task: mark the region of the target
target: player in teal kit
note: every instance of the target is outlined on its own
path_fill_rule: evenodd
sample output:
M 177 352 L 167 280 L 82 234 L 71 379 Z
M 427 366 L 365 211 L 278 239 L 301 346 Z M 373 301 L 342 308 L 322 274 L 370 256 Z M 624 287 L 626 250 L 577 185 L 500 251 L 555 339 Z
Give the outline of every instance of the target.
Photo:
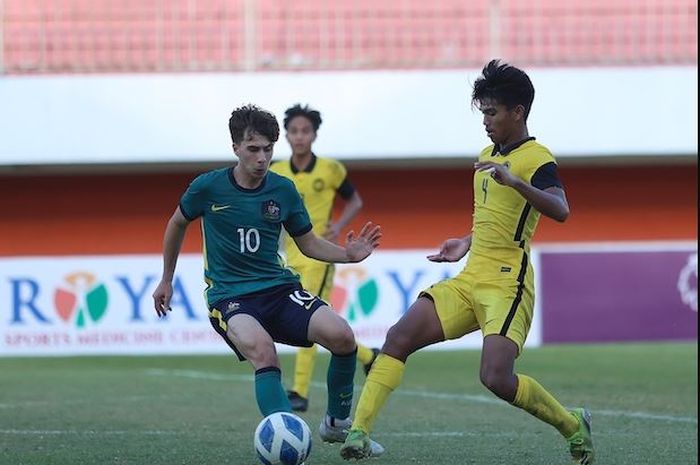
M 291 412 L 289 401 L 281 383 L 281 372 L 274 342 L 307 347 L 317 342 L 332 353 L 327 377 L 328 391 L 327 413 L 320 427 L 321 438 L 330 442 L 343 442 L 349 426 L 357 348 L 353 333 L 346 321 L 335 313 L 324 301 L 302 289 L 298 276 L 283 264 L 277 253 L 282 227 L 292 236 L 302 253 L 317 260 L 338 263 L 362 261 L 376 248 L 381 235 L 379 227 L 367 222 L 357 236 L 349 232 L 344 248 L 314 235 L 308 214 L 292 181 L 268 171 L 274 145 L 279 135 L 279 126 L 273 114 L 252 105 L 234 110 L 229 121 L 234 153 L 240 159 L 236 166 L 207 172 L 197 177 L 189 186 L 167 225 L 164 238 L 164 270 L 162 279 L 153 295 L 156 313 L 161 316 L 167 314 L 172 294 L 172 281 L 181 245 L 188 225 L 196 218 L 201 218 L 206 296 L 210 320 L 214 328 L 243 361 L 247 359 L 255 368 L 255 395 L 262 416 L 281 411 Z

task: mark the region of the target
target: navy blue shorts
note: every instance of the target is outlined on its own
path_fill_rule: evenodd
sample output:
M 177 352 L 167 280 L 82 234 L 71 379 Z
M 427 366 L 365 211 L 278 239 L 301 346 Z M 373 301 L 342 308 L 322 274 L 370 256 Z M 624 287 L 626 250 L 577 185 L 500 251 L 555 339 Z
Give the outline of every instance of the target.
M 258 321 L 275 342 L 302 347 L 310 347 L 314 344 L 308 340 L 308 327 L 312 314 L 320 307 L 328 304 L 318 297 L 303 290 L 300 284 L 294 284 L 273 287 L 259 292 L 238 297 L 224 299 L 214 304 L 210 311 L 210 322 L 214 328 L 234 351 L 242 362 L 245 358 L 228 338 L 226 334 L 229 319 L 236 314 L 242 313 L 250 315 Z

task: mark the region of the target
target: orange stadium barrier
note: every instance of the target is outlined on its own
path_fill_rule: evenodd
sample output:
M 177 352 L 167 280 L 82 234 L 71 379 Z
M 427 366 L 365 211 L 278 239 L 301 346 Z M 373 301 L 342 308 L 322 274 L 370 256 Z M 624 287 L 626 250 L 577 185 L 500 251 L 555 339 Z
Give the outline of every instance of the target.
M 182 192 L 197 173 L 173 174 L 13 176 L 0 178 L 0 198 L 5 199 L 0 225 L 0 255 L 56 255 L 160 253 L 164 227 Z M 572 213 L 564 225 L 542 218 L 535 242 L 693 240 L 697 239 L 697 170 L 689 166 L 616 166 L 612 167 L 562 167 L 559 172 L 566 187 Z M 471 190 L 472 171 L 465 168 L 447 169 L 395 170 L 350 170 L 350 176 L 364 200 L 365 207 L 354 223 L 354 228 L 369 219 L 383 225 L 382 249 L 435 248 L 447 237 L 463 234 L 470 228 L 473 197 Z M 188 232 L 183 251 L 200 252 L 201 242 L 199 231 L 195 227 Z

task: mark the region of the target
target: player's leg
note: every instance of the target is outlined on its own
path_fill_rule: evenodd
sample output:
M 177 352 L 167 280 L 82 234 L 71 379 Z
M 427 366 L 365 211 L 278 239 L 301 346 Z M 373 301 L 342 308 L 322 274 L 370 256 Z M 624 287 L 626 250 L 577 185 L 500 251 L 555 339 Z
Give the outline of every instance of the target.
M 503 336 L 492 334 L 485 337 L 483 346 L 480 375 L 482 383 L 497 396 L 526 411 L 540 420 L 553 426 L 570 442 L 574 441 L 583 448 L 590 449 L 579 452 L 572 449 L 572 454 L 580 458 L 587 457 L 585 461 L 573 463 L 592 464 L 592 443 L 589 448 L 590 438 L 590 418 L 585 410 L 579 409 L 574 413 L 567 410 L 558 400 L 533 378 L 523 374 L 515 374 L 513 368 L 518 352 L 518 347 L 516 343 Z
M 294 411 L 305 411 L 308 409 L 310 384 L 312 379 L 317 352 L 317 347 L 314 345 L 310 347 L 300 347 L 297 351 L 295 358 L 295 367 L 292 388 L 287 394 Z M 302 287 L 327 302 L 330 295 L 334 270 L 333 265 L 312 265 L 296 268 L 300 274 Z
M 292 389 L 287 392 L 293 410 L 303 412 L 308 410 L 309 402 L 309 394 L 310 386 L 317 354 L 317 347 L 315 344 L 310 347 L 301 347 L 297 349 L 295 360 L 294 376 Z
M 436 312 L 434 302 L 426 297 L 419 297 L 399 321 L 390 328 L 383 346 L 366 381 L 356 410 L 353 428 L 369 433 L 378 414 L 389 396 L 400 384 L 408 357 L 421 348 L 445 340 L 442 326 Z
M 281 374 L 279 362 L 274 343 L 270 335 L 253 316 L 242 313 L 237 313 L 227 319 L 226 335 L 242 356 L 249 360 L 255 370 L 255 388 L 256 398 L 260 412 L 265 416 L 278 412 L 291 412 L 291 407 L 281 382 Z
M 317 276 L 322 276 L 319 282 L 317 281 L 320 285 L 317 295 L 326 302 L 331 302 L 331 295 L 333 288 L 333 282 L 335 274 L 335 267 L 332 265 L 327 265 L 321 270 L 316 271 Z M 379 349 L 370 348 L 356 341 L 357 345 L 357 360 L 363 367 L 365 374 L 367 374 L 379 351 Z M 315 289 L 315 287 L 304 287 L 307 289 Z
M 526 411 L 542 421 L 554 426 L 566 439 L 582 437 L 584 443 L 582 455 L 589 457 L 579 463 L 592 463 L 593 455 L 592 444 L 590 440 L 590 425 L 586 412 L 581 410 L 578 415 L 569 411 L 550 393 L 532 377 L 514 372 L 515 360 L 521 351 L 530 327 L 534 305 L 534 285 L 531 267 L 524 261 L 517 280 L 510 284 L 504 280 L 491 282 L 486 286 L 478 286 L 475 292 L 475 297 L 478 303 L 476 312 L 480 319 L 485 322 L 482 329 L 484 336 L 480 373 L 481 382 L 497 396 Z
M 316 310 L 310 320 L 308 330 L 308 339 L 323 346 L 331 352 L 331 358 L 327 374 L 328 398 L 327 413 L 329 417 L 342 420 L 349 418 L 352 401 L 357 350 L 353 332 L 348 323 L 342 318 L 332 311 L 330 307 L 323 305 Z
M 375 361 L 365 383 L 356 409 L 354 422 L 341 450 L 341 456 L 346 459 L 361 459 L 372 455 L 369 434 L 376 419 L 391 393 L 400 385 L 408 356 L 423 347 L 445 340 L 443 328 L 432 299 L 425 295 L 417 299 L 397 323 L 389 331 L 381 352 Z
M 357 341 L 357 346 L 358 350 L 357 357 L 358 362 L 362 365 L 365 375 L 368 376 L 372 367 L 378 356 L 381 352 L 379 348 L 372 348 L 365 346 Z

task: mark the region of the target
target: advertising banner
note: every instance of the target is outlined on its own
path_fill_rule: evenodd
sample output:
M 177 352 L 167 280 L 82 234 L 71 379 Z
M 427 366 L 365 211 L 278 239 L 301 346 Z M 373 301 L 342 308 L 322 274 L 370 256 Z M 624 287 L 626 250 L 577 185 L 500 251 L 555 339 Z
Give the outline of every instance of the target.
M 151 295 L 159 281 L 162 268 L 162 258 L 158 255 L 97 256 L 81 257 L 17 257 L 0 259 L 0 355 L 153 354 L 226 353 L 230 350 L 210 326 L 203 295 L 204 286 L 202 260 L 200 254 L 182 254 L 179 260 L 173 284 L 172 311 L 162 320 L 156 316 Z M 338 266 L 331 301 L 336 310 L 349 321 L 360 341 L 369 346 L 380 347 L 390 326 L 399 319 L 421 290 L 460 271 L 464 263 L 438 264 L 429 262 L 425 257 L 430 251 L 378 251 L 363 263 Z M 442 344 L 437 348 L 481 347 L 481 335 L 476 333 L 459 340 Z M 540 344 L 539 328 L 536 321 L 527 343 L 533 345 Z M 280 345 L 280 351 L 291 350 Z
M 541 249 L 539 258 L 541 310 L 543 320 L 542 333 L 543 343 L 640 341 L 663 340 L 697 340 L 697 247 L 694 243 L 675 247 L 662 246 L 626 248 L 622 246 L 607 247 L 595 246 L 578 250 L 564 247 L 560 250 Z

